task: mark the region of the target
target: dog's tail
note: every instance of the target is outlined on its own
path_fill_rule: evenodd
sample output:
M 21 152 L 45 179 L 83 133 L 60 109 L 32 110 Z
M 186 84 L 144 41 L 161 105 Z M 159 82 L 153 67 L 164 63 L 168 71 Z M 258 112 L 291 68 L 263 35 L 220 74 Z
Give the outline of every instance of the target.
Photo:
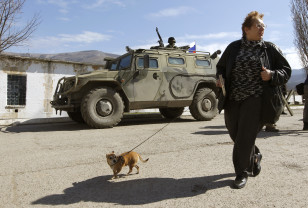
M 141 162 L 146 163 L 149 159 L 148 157 L 146 160 L 142 160 L 144 159 L 138 154 L 139 158 Z

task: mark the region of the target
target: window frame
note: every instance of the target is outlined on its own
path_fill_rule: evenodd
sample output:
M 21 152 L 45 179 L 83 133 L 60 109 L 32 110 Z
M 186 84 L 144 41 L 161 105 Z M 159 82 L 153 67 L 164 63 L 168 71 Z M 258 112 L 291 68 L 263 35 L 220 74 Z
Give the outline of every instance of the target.
M 157 64 L 157 67 L 155 68 L 151 67 L 151 63 L 150 66 L 149 68 L 153 70 L 159 70 L 159 58 L 157 57 L 152 57 L 151 55 L 150 59 L 150 63 L 152 59 L 153 60 L 156 60 Z M 145 59 L 142 57 L 137 57 L 136 62 L 136 68 L 139 69 L 144 69 L 144 67 L 143 66 L 139 66 L 139 60 L 141 59 Z
M 208 59 L 197 57 L 196 57 L 194 61 L 195 67 L 198 68 L 211 68 L 211 61 Z M 207 66 L 199 65 L 198 66 L 197 61 L 206 61 L 210 64 Z
M 26 106 L 27 102 L 27 75 L 25 74 L 7 74 L 7 91 L 6 108 L 22 108 Z M 17 80 L 17 84 L 16 82 L 15 84 L 10 82 L 10 76 L 20 77 L 21 78 L 25 80 Z M 18 91 L 19 95 L 21 93 L 20 97 L 14 98 L 11 97 L 9 93 L 14 94 L 16 91 L 15 87 L 17 86 L 18 87 Z M 17 99 L 19 103 L 15 103 L 16 100 L 13 99 Z M 13 101 L 11 100 L 12 98 L 13 100 Z M 21 99 L 22 101 L 22 102 L 20 101 Z M 14 86 L 9 86 L 12 85 Z M 13 79 L 12 81 L 14 81 Z M 13 87 L 13 91 L 12 89 Z M 13 94 L 12 96 L 14 96 Z
M 185 57 L 180 56 L 174 57 L 176 56 L 167 56 L 167 61 L 168 65 L 175 66 L 186 66 L 186 61 Z M 182 59 L 183 60 L 183 64 L 177 64 L 171 63 L 170 64 L 169 59 Z

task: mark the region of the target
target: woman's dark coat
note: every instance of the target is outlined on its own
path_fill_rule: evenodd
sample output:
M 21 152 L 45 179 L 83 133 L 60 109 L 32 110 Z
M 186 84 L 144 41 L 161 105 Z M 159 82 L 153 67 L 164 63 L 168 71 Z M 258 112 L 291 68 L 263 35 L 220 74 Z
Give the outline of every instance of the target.
M 267 69 L 271 70 L 272 76 L 271 80 L 266 82 L 268 84 L 274 86 L 280 86 L 286 84 L 289 79 L 291 75 L 291 68 L 287 61 L 282 54 L 281 50 L 277 46 L 270 42 L 264 42 L 263 48 L 265 51 L 266 57 L 265 55 L 265 60 L 260 60 Z M 224 107 L 225 101 L 228 97 L 231 83 L 231 72 L 237 55 L 240 49 L 241 44 L 241 40 L 237 40 L 228 45 L 217 64 L 217 70 L 216 77 L 221 74 L 225 80 L 226 97 L 219 99 L 219 107 L 218 105 L 219 113 Z M 261 68 L 260 71 L 261 73 Z

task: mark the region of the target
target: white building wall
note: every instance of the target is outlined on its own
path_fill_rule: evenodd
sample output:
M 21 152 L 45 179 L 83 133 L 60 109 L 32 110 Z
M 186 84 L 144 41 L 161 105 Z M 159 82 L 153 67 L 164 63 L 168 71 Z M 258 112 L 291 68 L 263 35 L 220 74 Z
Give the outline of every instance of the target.
M 76 72 L 81 73 L 99 69 L 103 69 L 103 66 L 95 66 L 78 63 L 57 61 L 44 60 L 18 57 L 7 57 L 5 56 L 0 58 L 0 126 L 1 124 L 1 120 L 11 120 L 11 122 L 17 121 L 21 119 L 27 119 L 47 118 L 60 117 L 59 112 L 57 116 L 55 110 L 51 106 L 50 102 L 52 99 L 58 80 L 64 76 L 71 76 L 76 74 Z M 27 75 L 26 105 L 22 107 L 20 106 L 7 106 L 7 78 L 8 74 L 19 75 Z M 66 112 L 62 112 L 62 117 L 67 117 Z
M 6 90 L 7 88 L 7 74 L 5 73 L 1 70 L 0 71 L 0 115 L 4 113 L 5 113 L 4 107 L 6 106 L 7 96 Z M 2 115 L 0 118 L 1 119 Z

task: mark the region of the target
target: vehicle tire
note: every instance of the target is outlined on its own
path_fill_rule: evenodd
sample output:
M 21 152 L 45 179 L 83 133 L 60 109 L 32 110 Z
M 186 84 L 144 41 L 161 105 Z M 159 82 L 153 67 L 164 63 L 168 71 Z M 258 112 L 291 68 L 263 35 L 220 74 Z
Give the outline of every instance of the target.
M 71 119 L 76 122 L 81 123 L 85 123 L 85 122 L 82 116 L 80 111 L 76 111 L 78 112 L 67 112 L 67 113 L 70 118 Z
M 116 91 L 111 88 L 107 87 L 97 88 L 92 90 L 87 94 L 86 94 L 82 100 L 81 107 L 81 112 L 82 116 L 85 121 L 90 127 L 97 128 L 109 128 L 114 126 L 118 124 L 121 120 L 123 116 L 124 108 L 124 104 L 122 99 L 120 95 Z
M 160 113 L 166 118 L 171 119 L 177 118 L 177 117 L 181 116 L 184 110 L 184 107 L 179 107 L 181 108 L 159 108 Z
M 196 91 L 192 104 L 189 107 L 191 115 L 197 120 L 202 121 L 207 121 L 213 119 L 217 114 L 218 100 L 217 102 L 216 96 L 213 90 L 208 88 L 202 88 Z

